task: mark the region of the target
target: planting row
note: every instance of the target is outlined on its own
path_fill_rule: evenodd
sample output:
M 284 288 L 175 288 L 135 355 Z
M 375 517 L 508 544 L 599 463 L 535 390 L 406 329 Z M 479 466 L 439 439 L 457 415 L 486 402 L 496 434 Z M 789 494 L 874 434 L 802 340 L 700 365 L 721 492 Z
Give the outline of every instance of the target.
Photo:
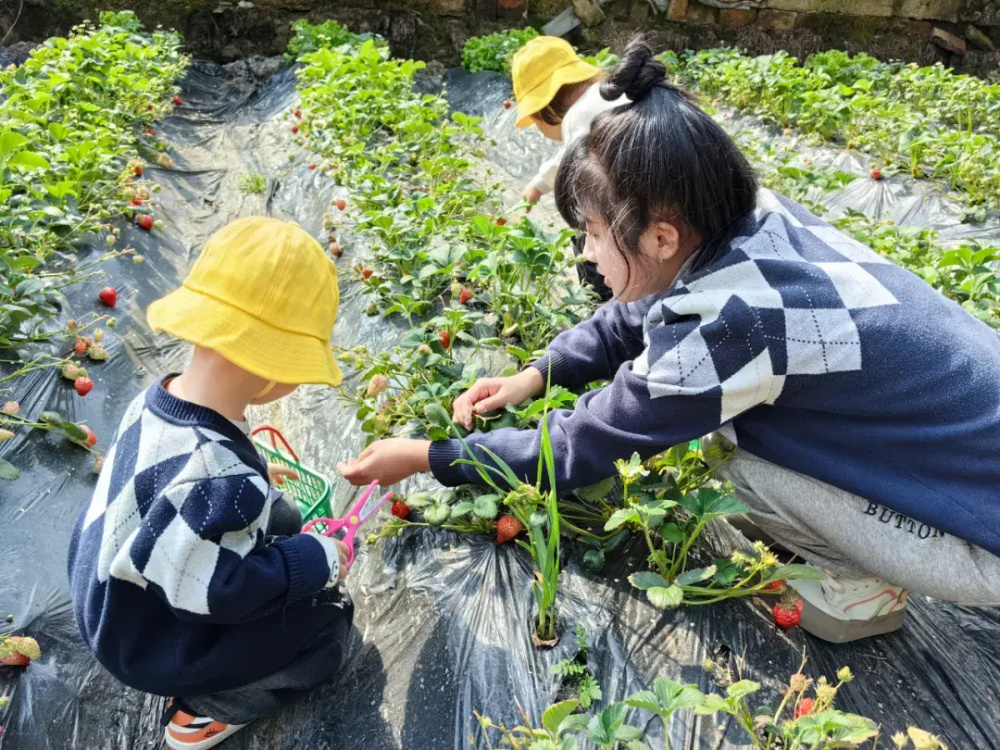
M 0 442 L 15 438 L 15 430 L 38 429 L 57 432 L 92 450 L 97 440 L 87 426 L 71 423 L 51 411 L 29 419 L 9 397 L 18 378 L 41 369 L 58 368 L 83 397 L 94 385 L 74 356 L 85 357 L 95 364 L 107 359 L 100 323 L 113 327 L 114 319 L 88 312 L 77 321 L 58 318 L 67 311 L 64 289 L 99 275 L 98 265 L 114 255 L 135 254 L 129 249 L 115 250 L 121 230 L 112 224 L 119 217 L 134 219 L 143 229 L 152 230 L 155 222 L 148 208 L 152 191 L 142 185 L 143 164 L 138 155 L 168 163 L 151 127 L 154 121 L 181 103 L 174 93 L 174 84 L 186 66 L 177 34 L 164 32 L 144 33 L 133 13 L 102 13 L 100 26 L 81 24 L 67 39 L 55 38 L 36 48 L 24 65 L 0 72 L 0 86 L 5 98 L 0 104 L 0 200 L 4 207 L 0 220 L 0 349 L 12 352 L 0 380 L 0 401 L 5 402 L 0 420 Z M 20 362 L 14 350 L 31 343 L 53 340 L 71 344 L 67 356 L 42 356 Z M 75 267 L 63 256 L 83 240 L 98 241 L 102 235 L 109 251 L 98 259 Z M 99 299 L 106 309 L 114 308 L 118 297 L 113 287 L 103 289 Z M 17 469 L 0 459 L 0 479 L 16 479 Z
M 482 737 L 470 736 L 470 745 L 478 750 L 506 747 L 516 750 L 579 750 L 578 736 L 582 734 L 599 750 L 649 750 L 648 733 L 654 721 L 662 726 L 663 750 L 670 750 L 670 724 L 675 713 L 688 711 L 700 716 L 721 716 L 738 727 L 747 745 L 755 750 L 826 750 L 859 747 L 871 741 L 874 749 L 883 737 L 877 724 L 869 718 L 836 709 L 835 703 L 840 687 L 854 679 L 849 667 L 838 670 L 835 683 L 822 676 L 813 681 L 804 674 L 805 661 L 782 689 L 777 707 L 753 704 L 762 685 L 720 666 L 707 659 L 703 666 L 724 693 L 705 693 L 695 684 L 683 684 L 658 676 L 650 687 L 592 713 L 578 712 L 602 697 L 600 689 L 592 686 L 593 679 L 586 667 L 586 637 L 579 633 L 581 650 L 577 658 L 554 665 L 552 673 L 577 676 L 581 689 L 579 696 L 550 705 L 537 723 L 524 713 L 523 723 L 513 728 L 476 713 Z M 889 739 L 897 750 L 948 750 L 937 737 L 912 726 L 905 733 L 899 732 Z M 638 726 L 627 721 L 630 709 L 642 718 Z
M 393 60 L 375 40 L 365 40 L 342 48 L 321 50 L 301 56 L 301 107 L 291 113 L 290 129 L 325 160 L 320 166 L 349 190 L 349 198 L 335 201 L 330 217 L 331 251 L 341 257 L 354 251 L 341 245 L 337 226 L 349 216 L 355 233 L 371 248 L 362 262 L 349 259 L 370 302 L 369 311 L 402 314 L 414 325 L 399 347 L 376 354 L 364 347 L 340 355 L 361 374 L 362 387 L 344 397 L 355 405 L 363 429 L 371 438 L 416 431 L 435 439 L 468 434 L 450 421 L 451 401 L 484 372 L 482 362 L 495 352 L 522 363 L 532 360 L 553 336 L 592 312 L 591 294 L 571 281 L 570 232 L 548 235 L 526 217 L 510 221 L 500 214 L 499 192 L 471 177 L 480 133 L 476 119 L 449 114 L 441 97 L 411 93 L 412 75 L 419 64 Z M 665 455 L 651 472 L 634 461 L 621 471 L 650 479 L 633 483 L 622 504 L 613 507 L 604 500 L 612 483 L 572 500 L 559 500 L 535 486 L 525 485 L 497 466 L 479 468 L 494 490 L 486 494 L 466 490 L 411 497 L 381 534 L 392 537 L 407 525 L 434 525 L 461 531 L 497 533 L 502 542 L 527 533 L 526 547 L 538 564 L 539 639 L 551 641 L 560 556 L 558 542 L 562 532 L 581 540 L 587 564 L 596 568 L 632 529 L 648 539 L 654 571 L 632 579 L 659 608 L 719 599 L 732 595 L 781 594 L 774 581 L 813 574 L 800 566 L 781 568 L 765 549 L 745 559 L 721 559 L 706 567 L 688 570 L 688 557 L 707 520 L 744 508 L 710 488 L 710 471 L 697 450 L 686 447 Z M 548 409 L 571 406 L 577 395 L 551 387 L 542 399 L 477 419 L 479 431 L 505 426 L 543 424 Z
M 944 101 L 951 96 L 943 91 L 962 86 L 943 71 L 935 87 L 917 88 L 913 81 L 923 80 L 915 68 L 901 67 L 882 71 L 879 76 L 865 77 L 866 66 L 841 53 L 824 53 L 801 64 L 785 52 L 752 58 L 729 48 L 665 55 L 678 76 L 700 92 L 720 97 L 733 106 L 750 111 L 781 127 L 793 127 L 868 153 L 886 163 L 909 171 L 915 177 L 936 177 L 961 192 L 967 203 L 996 209 L 1000 204 L 1000 131 L 988 124 L 969 127 L 965 121 L 981 114 L 971 105 L 962 110 L 962 123 L 939 115 L 954 110 Z M 996 113 L 982 115 L 992 119 Z

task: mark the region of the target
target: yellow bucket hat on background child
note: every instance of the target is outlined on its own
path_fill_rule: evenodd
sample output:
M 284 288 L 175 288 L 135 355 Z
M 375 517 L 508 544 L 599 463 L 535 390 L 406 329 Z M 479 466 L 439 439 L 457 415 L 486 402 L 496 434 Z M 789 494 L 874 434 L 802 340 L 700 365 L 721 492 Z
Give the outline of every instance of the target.
M 336 267 L 317 242 L 298 225 L 271 218 L 258 217 L 235 220 L 211 236 L 181 287 L 149 306 L 146 319 L 154 331 L 164 331 L 177 338 L 213 350 L 238 366 L 262 378 L 284 384 L 341 384 L 342 376 L 329 343 L 338 310 L 339 296 Z
M 532 39 L 513 55 L 511 64 L 513 84 L 517 106 L 517 128 L 523 128 L 531 125 L 531 116 L 545 108 L 552 100 L 563 85 L 582 82 L 600 74 L 601 70 L 580 58 L 569 43 L 558 37 L 540 36 Z

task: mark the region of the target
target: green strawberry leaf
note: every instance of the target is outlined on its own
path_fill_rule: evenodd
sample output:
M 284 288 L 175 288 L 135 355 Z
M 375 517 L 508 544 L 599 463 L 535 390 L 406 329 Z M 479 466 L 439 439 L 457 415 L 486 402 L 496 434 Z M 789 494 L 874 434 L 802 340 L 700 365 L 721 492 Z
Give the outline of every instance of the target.
M 616 529 L 626 523 L 641 523 L 641 518 L 638 512 L 634 508 L 617 509 L 608 520 L 605 525 L 605 531 L 611 531 Z
M 750 680 L 742 680 L 731 685 L 727 689 L 727 694 L 729 698 L 735 701 L 743 698 L 760 690 L 760 684 Z
M 498 510 L 498 495 L 484 495 L 477 498 L 474 505 L 473 512 L 478 518 L 486 520 L 492 520 L 497 516 Z
M 713 565 L 705 568 L 695 569 L 685 572 L 678 576 L 675 582 L 678 586 L 688 586 L 705 580 L 715 575 L 717 568 Z
M 583 563 L 587 569 L 593 572 L 601 571 L 605 564 L 605 555 L 603 550 L 597 549 L 599 550 L 591 550 L 585 553 L 583 557 Z
M 625 700 L 626 705 L 635 708 L 646 710 L 656 714 L 662 709 L 656 695 L 650 691 L 639 691 Z
M 88 437 L 87 433 L 77 424 L 70 422 L 63 422 L 59 425 L 69 439 L 75 442 L 85 442 Z
M 450 417 L 444 408 L 437 402 L 428 403 L 424 410 L 424 415 L 431 423 L 440 428 L 450 435 L 451 423 Z
M 646 591 L 647 597 L 652 604 L 659 609 L 672 608 L 679 606 L 683 600 L 683 590 L 678 586 L 672 585 L 666 588 L 657 586 L 650 588 Z
M 641 590 L 647 590 L 654 587 L 668 587 L 670 584 L 664 577 L 657 573 L 649 571 L 645 571 L 631 574 L 628 579 L 633 586 Z
M 580 706 L 580 702 L 574 699 L 570 699 L 553 704 L 546 709 L 542 717 L 542 724 L 551 734 L 556 735 L 562 722 Z
M 450 518 L 460 518 L 466 515 L 473 510 L 474 506 L 472 502 L 461 502 L 451 507 Z
M 622 742 L 635 741 L 639 740 L 644 736 L 644 732 L 640 729 L 634 726 L 626 724 L 620 727 L 615 734 L 615 739 Z
M 426 522 L 432 525 L 437 526 L 442 524 L 449 519 L 451 512 L 451 507 L 444 503 L 439 502 L 432 505 L 424 510 L 423 515 Z
M 5 459 L 0 459 L 0 480 L 9 481 L 14 481 L 20 476 L 20 472 L 15 466 Z

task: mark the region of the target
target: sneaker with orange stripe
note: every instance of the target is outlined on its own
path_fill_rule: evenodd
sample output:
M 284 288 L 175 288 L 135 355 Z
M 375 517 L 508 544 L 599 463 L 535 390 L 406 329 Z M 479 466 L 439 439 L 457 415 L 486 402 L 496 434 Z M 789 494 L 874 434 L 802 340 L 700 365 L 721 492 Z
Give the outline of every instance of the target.
M 194 716 L 180 709 L 173 701 L 168 701 L 165 717 L 166 722 L 165 735 L 166 745 L 173 750 L 206 750 L 217 745 L 244 727 L 246 724 L 229 724 L 206 717 Z

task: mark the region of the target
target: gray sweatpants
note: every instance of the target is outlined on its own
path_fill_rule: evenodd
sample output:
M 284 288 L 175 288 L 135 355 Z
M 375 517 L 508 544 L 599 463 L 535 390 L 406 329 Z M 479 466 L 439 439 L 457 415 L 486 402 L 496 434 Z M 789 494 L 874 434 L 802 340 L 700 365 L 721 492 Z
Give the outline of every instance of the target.
M 734 485 L 736 497 L 748 507 L 750 520 L 777 542 L 813 564 L 837 574 L 852 577 L 875 576 L 890 583 L 936 599 L 970 605 L 1000 606 L 1000 558 L 985 550 L 870 501 L 752 455 L 737 447 L 729 459 L 718 467 L 717 474 Z

